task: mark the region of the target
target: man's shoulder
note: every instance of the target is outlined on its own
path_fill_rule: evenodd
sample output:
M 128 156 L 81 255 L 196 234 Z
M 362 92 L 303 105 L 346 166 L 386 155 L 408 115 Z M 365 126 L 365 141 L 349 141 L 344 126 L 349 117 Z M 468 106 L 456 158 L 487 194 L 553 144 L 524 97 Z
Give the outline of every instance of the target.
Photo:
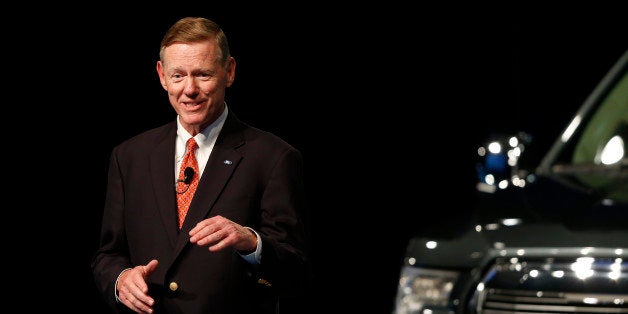
M 296 150 L 293 146 L 280 136 L 270 131 L 259 128 L 236 118 L 231 112 L 227 122 L 223 128 L 222 133 L 223 137 L 229 138 L 231 142 L 238 143 L 241 139 L 249 148 L 262 147 L 265 151 L 282 150 L 287 150 L 285 149 Z
M 143 147 L 147 147 L 154 146 L 170 138 L 173 139 L 176 134 L 176 122 L 172 122 L 154 128 L 143 131 L 125 140 L 117 145 L 117 149 L 129 149 Z
M 248 144 L 259 145 L 263 147 L 267 150 L 271 149 L 284 150 L 295 150 L 297 149 L 279 135 L 267 130 L 260 129 L 252 126 L 248 126 L 243 132 L 245 140 Z

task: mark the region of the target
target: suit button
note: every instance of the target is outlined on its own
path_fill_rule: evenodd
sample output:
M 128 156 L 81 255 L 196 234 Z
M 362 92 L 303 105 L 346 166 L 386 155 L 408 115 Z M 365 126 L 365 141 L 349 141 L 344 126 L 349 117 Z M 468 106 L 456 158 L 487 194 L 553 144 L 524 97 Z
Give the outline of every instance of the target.
M 178 284 L 175 282 L 170 282 L 169 285 L 169 289 L 174 292 L 175 291 L 178 289 Z

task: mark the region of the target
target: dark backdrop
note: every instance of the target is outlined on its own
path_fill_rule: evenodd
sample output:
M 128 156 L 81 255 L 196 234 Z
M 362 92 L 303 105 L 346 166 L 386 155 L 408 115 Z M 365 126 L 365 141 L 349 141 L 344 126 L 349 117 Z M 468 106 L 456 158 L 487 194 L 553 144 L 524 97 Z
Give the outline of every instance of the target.
M 160 13 L 130 12 L 105 6 L 85 9 L 79 14 L 48 16 L 40 21 L 47 42 L 40 47 L 39 38 L 29 38 L 38 62 L 47 62 L 30 75 L 45 79 L 47 105 L 39 111 L 44 132 L 37 132 L 43 143 L 54 144 L 45 151 L 54 165 L 38 173 L 53 184 L 42 196 L 47 205 L 71 210 L 64 213 L 43 211 L 36 219 L 49 227 L 38 250 L 55 269 L 46 273 L 42 295 L 61 307 L 73 307 L 80 299 L 94 307 L 92 313 L 105 312 L 91 278 L 90 258 L 96 248 L 104 199 L 108 156 L 114 145 L 142 131 L 172 121 L 175 117 L 154 70 L 161 37 L 174 20 L 187 15 L 201 15 L 216 20 L 227 33 L 237 65 L 235 84 L 228 90 L 227 103 L 242 120 L 283 137 L 304 153 L 316 277 L 309 310 L 390 313 L 406 240 L 411 236 L 450 229 L 468 220 L 473 200 L 475 147 L 492 132 L 525 130 L 536 136 L 539 147 L 549 145 L 596 83 L 627 47 L 624 21 L 614 17 L 621 9 L 611 7 L 598 11 L 580 10 L 579 15 L 529 9 L 505 10 L 497 15 L 491 8 L 413 8 L 372 6 L 341 9 L 335 7 L 247 6 L 222 7 L 206 5 L 185 10 L 159 9 Z M 67 137 L 79 139 L 86 151 L 77 156 Z M 67 206 L 75 191 L 81 194 L 81 205 Z

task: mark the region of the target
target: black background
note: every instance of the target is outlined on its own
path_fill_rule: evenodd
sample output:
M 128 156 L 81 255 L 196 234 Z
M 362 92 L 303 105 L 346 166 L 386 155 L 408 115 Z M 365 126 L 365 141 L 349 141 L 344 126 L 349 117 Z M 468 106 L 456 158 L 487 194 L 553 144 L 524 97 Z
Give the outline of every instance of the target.
M 36 197 L 27 193 L 24 197 L 44 202 L 33 219 L 47 227 L 26 250 L 36 255 L 28 263 L 39 296 L 54 307 L 80 309 L 87 304 L 90 313 L 105 312 L 91 278 L 90 259 L 97 246 L 105 191 L 108 156 L 114 145 L 142 131 L 171 121 L 176 117 L 154 71 L 162 34 L 181 16 L 202 15 L 218 22 L 227 34 L 237 64 L 235 84 L 228 90 L 227 103 L 243 121 L 281 136 L 304 153 L 316 279 L 308 310 L 390 313 L 406 240 L 411 236 L 452 229 L 468 220 L 474 199 L 474 167 L 476 146 L 493 132 L 530 131 L 539 151 L 550 144 L 599 80 L 627 47 L 625 21 L 620 8 L 579 9 L 576 13 L 544 8 L 412 7 L 374 5 L 340 9 L 336 6 L 244 5 L 229 6 L 191 5 L 186 9 L 155 8 L 142 13 L 108 6 L 75 9 L 77 13 L 49 15 L 36 21 L 37 31 L 21 37 L 16 52 L 29 51 L 24 63 L 35 65 L 16 84 L 28 90 L 21 98 L 39 98 L 36 113 L 22 106 L 19 118 L 36 116 L 35 120 L 19 121 L 32 127 L 45 164 L 34 172 L 45 187 Z M 74 138 L 84 150 L 77 154 Z M 80 197 L 80 206 L 70 201 Z

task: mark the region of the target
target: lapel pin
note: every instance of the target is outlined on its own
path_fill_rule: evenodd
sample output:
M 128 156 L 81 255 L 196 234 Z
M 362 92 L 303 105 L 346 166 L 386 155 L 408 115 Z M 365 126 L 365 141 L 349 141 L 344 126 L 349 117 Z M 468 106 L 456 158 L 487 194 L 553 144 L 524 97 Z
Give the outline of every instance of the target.
M 226 165 L 231 165 L 232 163 L 232 161 L 230 160 L 225 160 L 222 162 Z

